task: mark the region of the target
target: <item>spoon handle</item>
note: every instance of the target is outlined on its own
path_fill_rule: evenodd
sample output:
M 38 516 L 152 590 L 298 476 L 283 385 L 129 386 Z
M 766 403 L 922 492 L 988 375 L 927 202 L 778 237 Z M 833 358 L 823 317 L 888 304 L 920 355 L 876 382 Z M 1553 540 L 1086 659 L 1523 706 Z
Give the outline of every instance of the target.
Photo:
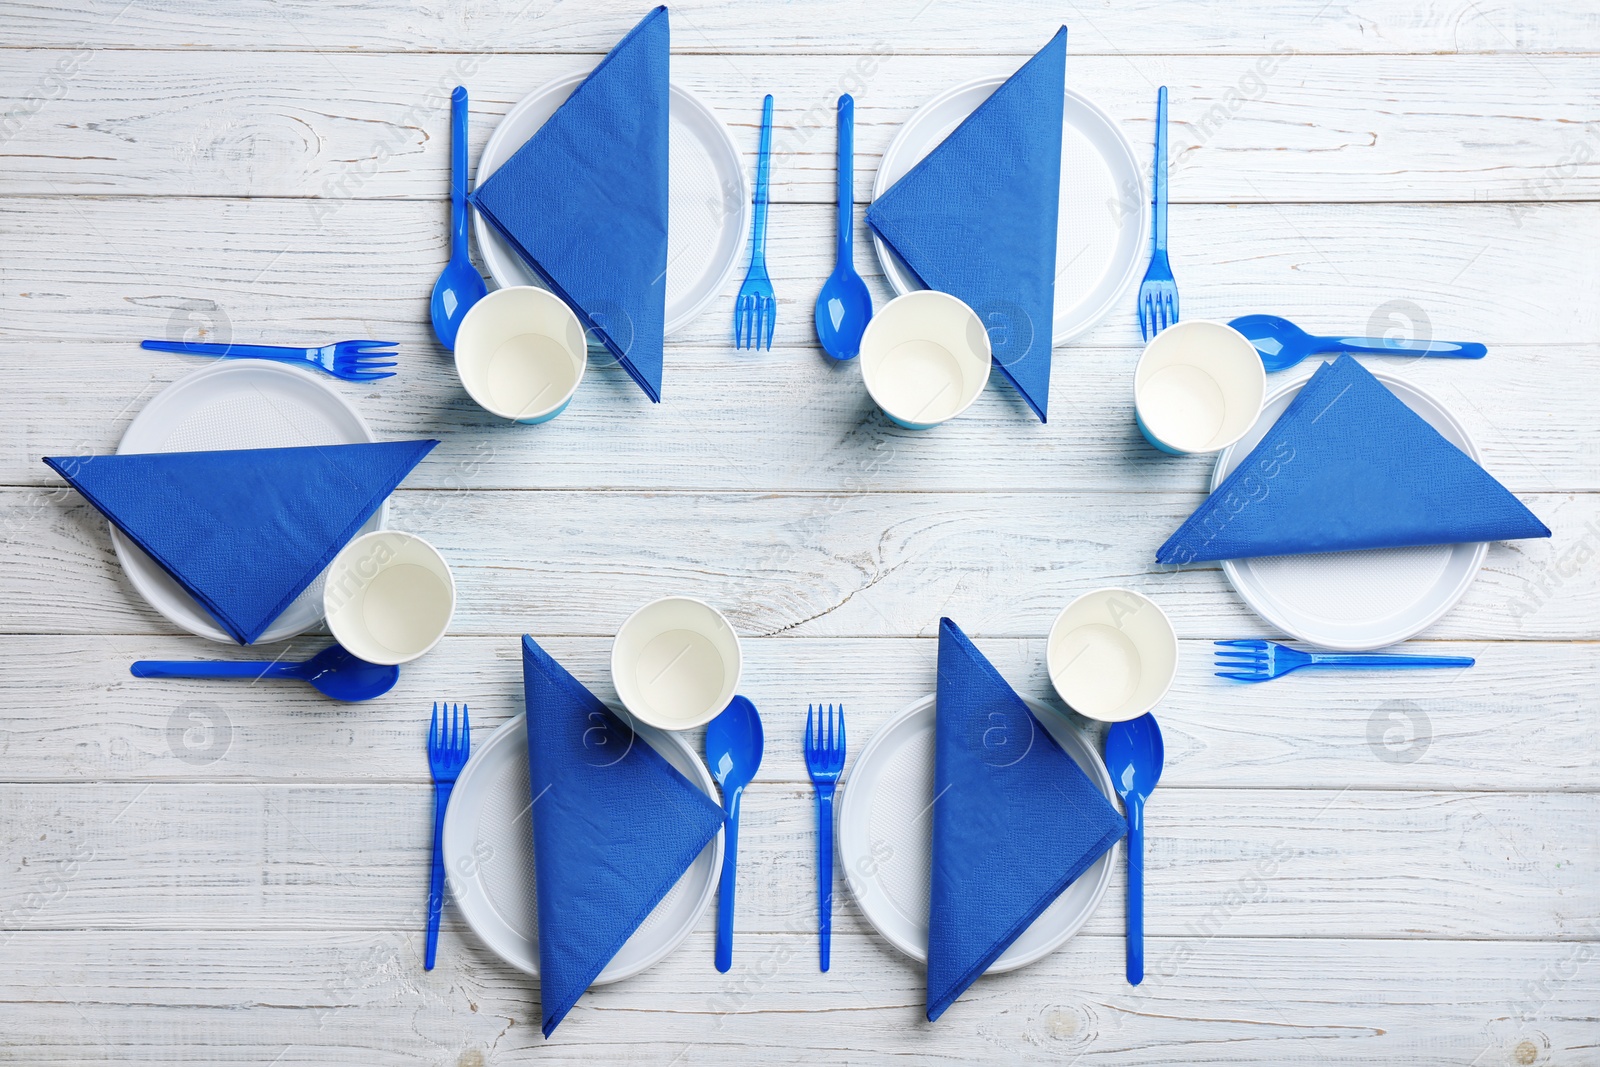
M 1371 354 L 1406 354 L 1442 358 L 1476 359 L 1485 357 L 1487 350 L 1486 346 L 1480 343 L 1437 341 L 1411 342 L 1390 341 L 1383 338 L 1321 338 L 1318 351 L 1325 352 L 1338 351 Z
M 852 96 L 844 93 L 838 100 L 837 120 L 838 130 L 837 193 L 838 222 L 837 227 L 837 263 L 853 267 L 853 145 L 854 105 Z
M 468 256 L 466 194 L 468 159 L 468 93 L 464 86 L 456 86 L 451 95 L 452 140 L 451 145 L 451 213 L 452 237 L 451 258 L 464 258 Z
M 725 800 L 724 857 L 721 871 L 718 898 L 718 918 L 715 949 L 715 966 L 719 972 L 726 973 L 730 970 L 733 938 L 739 811 L 743 788 L 729 790 Z
M 1144 866 L 1143 843 L 1143 799 L 1131 794 L 1127 801 L 1128 824 L 1127 849 L 1127 919 L 1126 974 L 1129 985 L 1141 984 L 1144 974 L 1143 901 Z
M 151 678 L 269 678 L 298 677 L 299 662 L 168 661 L 137 661 L 129 668 L 135 677 Z

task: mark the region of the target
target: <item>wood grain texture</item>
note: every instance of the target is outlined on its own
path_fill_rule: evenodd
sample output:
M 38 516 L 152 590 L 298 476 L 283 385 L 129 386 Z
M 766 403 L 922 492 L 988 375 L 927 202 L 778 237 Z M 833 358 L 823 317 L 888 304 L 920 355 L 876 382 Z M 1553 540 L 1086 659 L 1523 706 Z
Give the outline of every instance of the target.
M 1518 201 L 1529 214 L 1542 202 L 1593 199 L 1600 193 L 1600 128 L 1590 102 L 1600 91 L 1600 72 L 1588 58 L 1575 56 L 1307 55 L 1280 41 L 1261 56 L 1174 56 L 1130 62 L 1120 56 L 1072 56 L 1068 82 L 1118 120 L 1148 176 L 1156 84 L 1169 86 L 1172 202 Z M 63 194 L 442 199 L 448 194 L 448 92 L 458 81 L 471 84 L 473 160 L 512 104 L 547 81 L 592 67 L 593 55 L 408 55 L 199 52 L 177 65 L 151 64 L 143 52 L 110 50 L 88 56 L 70 49 L 11 53 L 0 72 L 0 98 L 24 98 L 38 80 L 62 68 L 71 78 L 32 114 L 0 129 L 0 194 Z M 868 202 L 878 161 L 903 122 L 923 103 L 958 83 L 1012 73 L 1017 57 L 896 54 L 886 42 L 857 56 L 675 56 L 671 76 L 718 111 L 753 168 L 761 94 L 775 95 L 771 197 L 776 203 L 833 203 L 835 190 L 834 100 L 846 90 L 856 98 L 856 199 Z
M 1481 4 L 1466 0 L 1404 0 L 1374 8 L 1319 0 L 1290 0 L 1234 10 L 1203 3 L 1174 4 L 1151 0 L 1086 7 L 1025 0 L 997 8 L 980 0 L 892 0 L 863 7 L 808 0 L 773 6 L 757 15 L 736 0 L 694 0 L 672 6 L 673 52 L 745 55 L 747 63 L 783 53 L 859 53 L 882 41 L 905 53 L 1031 55 L 1065 22 L 1070 26 L 1072 53 L 1136 57 L 1172 53 L 1259 53 L 1283 39 L 1306 52 L 1600 52 L 1600 35 L 1588 6 Z M 16 46 L 99 47 L 193 51 L 262 49 L 320 52 L 606 52 L 643 15 L 645 3 L 574 3 L 561 0 L 495 0 L 464 10 L 398 0 L 331 7 L 313 0 L 246 0 L 222 10 L 170 0 L 128 4 L 123 0 L 9 0 L 0 11 L 8 28 L 7 45 Z
M 1600 375 L 1599 9 L 1448 0 L 1240 5 L 1144 0 L 1105 4 L 690 0 L 673 6 L 673 77 L 716 107 L 750 165 L 761 93 L 777 96 L 770 262 L 781 305 L 771 353 L 729 351 L 726 292 L 667 349 L 664 404 L 651 406 L 609 360 L 594 360 L 571 409 L 546 427 L 503 426 L 468 403 L 428 325 L 425 297 L 445 257 L 447 90 L 471 88 L 473 156 L 514 101 L 555 76 L 589 68 L 645 10 L 610 0 L 495 0 L 464 5 L 304 0 L 0 0 L 0 360 L 6 393 L 0 459 L 0 1060 L 55 1066 L 113 1063 L 496 1067 L 516 1063 L 1236 1065 L 1568 1066 L 1600 1062 L 1600 627 Z M 1486 341 L 1485 361 L 1380 361 L 1453 409 L 1494 472 L 1552 526 L 1553 539 L 1496 545 L 1466 598 L 1416 644 L 1478 659 L 1467 671 L 1292 676 L 1253 687 L 1211 677 L 1211 638 L 1270 635 L 1213 568 L 1156 568 L 1153 549 L 1201 499 L 1211 461 L 1157 456 L 1133 429 L 1128 379 L 1140 345 L 1131 301 L 1054 357 L 1050 424 L 1037 425 L 1003 382 L 938 432 L 905 433 L 874 411 L 855 368 L 823 361 L 809 326 L 816 290 L 833 265 L 833 100 L 857 98 L 857 259 L 879 306 L 890 296 L 860 218 L 883 150 L 916 107 L 950 85 L 1012 71 L 1066 21 L 1071 84 L 1108 109 L 1147 166 L 1155 86 L 1171 89 L 1172 257 L 1188 319 L 1276 311 L 1313 330 Z M 873 933 L 838 881 L 832 972 L 816 971 L 813 811 L 798 745 L 807 701 L 845 703 L 854 748 L 934 684 L 937 618 L 953 616 L 1020 693 L 1052 703 L 1042 647 L 1051 619 L 1074 594 L 1109 583 L 1158 598 L 1183 635 L 1179 675 L 1160 712 L 1168 759 L 1150 810 L 1147 982 L 1124 984 L 1122 867 L 1085 931 L 1036 966 L 981 980 L 934 1026 L 922 1021 L 923 973 Z M 551 1042 L 537 1036 L 537 981 L 506 968 L 447 907 L 438 970 L 420 968 L 430 800 L 421 735 L 433 699 L 469 701 L 479 743 L 522 708 L 517 635 L 528 631 L 608 701 L 610 634 L 639 602 L 672 591 L 710 598 L 746 637 L 742 689 L 763 710 L 768 750 L 745 810 L 735 970 L 711 969 L 712 915 L 661 965 L 585 996 Z M 110 451 L 148 399 L 201 363 L 137 350 L 141 337 L 296 342 L 368 335 L 402 342 L 402 376 L 369 388 L 333 383 L 381 436 L 443 439 L 394 500 L 391 521 L 441 546 L 462 594 L 452 634 L 379 701 L 339 706 L 303 686 L 132 679 L 133 659 L 257 656 L 180 634 L 139 600 L 116 565 L 103 520 L 54 479 L 39 458 Z M 307 656 L 328 639 L 309 634 L 267 654 Z
M 120 341 L 226 327 L 234 340 L 274 339 L 287 344 L 344 337 L 380 337 L 427 346 L 427 296 L 446 258 L 446 212 L 441 204 L 395 201 L 68 197 L 0 200 L 0 231 L 8 236 L 9 254 L 0 265 L 0 308 L 9 338 L 34 342 L 71 339 Z M 1600 274 L 1600 202 L 1548 204 L 1531 213 L 1511 204 L 1251 205 L 1177 205 L 1171 213 L 1172 266 L 1182 286 L 1185 317 L 1224 319 L 1269 309 L 1314 331 L 1408 329 L 1425 322 L 1430 336 L 1491 344 L 1591 344 L 1600 333 L 1600 309 L 1591 298 L 1589 280 Z M 833 263 L 833 209 L 820 205 L 776 207 L 769 218 L 768 264 L 780 302 L 774 344 L 815 350 L 813 311 L 817 291 Z M 743 271 L 737 271 L 725 294 L 673 341 L 727 351 L 731 300 Z M 1139 334 L 1131 298 L 1077 343 L 1094 346 L 1137 346 Z M 650 406 L 619 370 L 596 367 L 584 391 L 604 383 L 630 411 Z M 879 307 L 889 296 L 857 214 L 858 262 Z M 662 393 L 673 396 L 673 345 L 668 352 Z
M 10 699 L 0 750 L 8 781 L 84 784 L 111 781 L 422 782 L 428 769 L 420 756 L 430 702 L 443 699 L 469 702 L 478 745 L 523 707 L 518 636 L 449 637 L 436 653 L 406 668 L 394 692 L 360 706 L 335 704 L 299 683 L 225 684 L 129 677 L 133 659 L 251 658 L 256 654 L 186 637 L 141 635 L 9 636 L 0 645 L 0 684 Z M 1600 699 L 1590 683 L 1600 659 L 1594 644 L 1526 642 L 1428 642 L 1428 651 L 1477 657 L 1471 670 L 1421 673 L 1380 672 L 1332 677 L 1304 672 L 1257 686 L 1214 679 L 1211 643 L 1196 639 L 1182 644 L 1179 673 L 1161 715 L 1167 757 L 1161 788 L 1452 790 L 1600 789 Z M 783 637 L 745 640 L 742 687 L 762 711 L 768 741 L 758 781 L 777 785 L 806 783 L 800 742 L 807 702 L 837 702 L 848 709 L 855 751 L 890 717 L 935 689 L 935 638 L 840 639 Z M 1020 693 L 1056 705 L 1045 670 L 1043 638 L 979 638 L 976 643 Z M 605 701 L 616 701 L 609 674 L 610 637 L 539 637 L 540 643 Z M 323 646 L 327 639 L 308 635 L 271 651 L 296 660 Z
M 1181 636 L 1211 639 L 1264 630 L 1212 564 L 1178 568 L 1154 564 L 1154 551 L 1201 501 L 1201 494 L 899 493 L 487 492 L 401 491 L 391 498 L 390 523 L 430 538 L 451 564 L 459 596 L 451 633 L 609 635 L 641 602 L 690 592 L 720 606 L 741 634 L 750 636 L 847 637 L 933 636 L 941 615 L 955 616 L 972 635 L 1043 638 L 1057 614 L 1076 595 L 1107 584 L 1131 587 L 1159 598 Z M 119 569 L 103 517 L 69 490 L 0 490 L 0 528 L 9 544 L 0 573 L 9 594 L 7 629 L 17 633 L 171 633 L 173 628 L 144 603 Z M 1552 539 L 1493 544 L 1472 587 L 1454 609 L 1426 632 L 1431 638 L 1461 640 L 1596 639 L 1600 625 L 1592 609 L 1600 572 L 1591 562 L 1600 531 L 1600 494 L 1525 494 L 1528 503 L 1554 530 Z
M 1600 857 L 1600 842 L 1575 840 L 1570 829 L 1600 820 L 1600 794 L 1482 793 L 1162 788 L 1147 807 L 1147 929 L 1153 937 L 1216 929 L 1241 890 L 1250 893 L 1248 913 L 1231 936 L 1262 937 L 1589 939 L 1600 929 L 1600 887 L 1587 877 Z M 432 815 L 431 786 L 419 782 L 403 786 L 164 783 L 0 786 L 10 829 L 0 839 L 0 867 L 9 872 L 0 894 L 0 935 L 14 929 L 274 929 L 403 927 L 425 898 Z M 809 785 L 761 783 L 746 793 L 741 823 L 739 929 L 780 933 L 817 915 L 814 879 L 762 877 L 761 872 L 802 872 L 814 862 L 816 826 Z M 1113 937 L 1121 931 L 1124 887 L 1120 862 L 1106 900 L 1084 931 Z M 841 910 L 853 910 L 841 867 L 836 888 Z M 478 859 L 489 870 L 508 861 L 487 853 Z M 57 900 L 50 897 L 56 882 L 71 883 Z
M 473 940 L 446 932 L 436 971 L 421 971 L 418 938 L 408 929 L 371 932 L 194 932 L 178 943 L 168 931 L 101 931 L 90 944 L 73 931 L 17 933 L 7 948 L 35 962 L 26 976 L 0 968 L 0 1013 L 8 1046 L 44 1063 L 71 1065 L 103 1062 L 103 1049 L 159 1050 L 170 1064 L 269 1063 L 314 1067 L 335 1063 L 404 1067 L 522 1063 L 746 1064 L 795 1054 L 789 1043 L 804 1039 L 834 1061 L 1141 1066 L 1154 1056 L 1185 1064 L 1515 1065 L 1523 1055 L 1550 1063 L 1585 1063 L 1593 1044 L 1592 993 L 1593 945 L 1517 941 L 1355 941 L 1308 938 L 1270 940 L 1198 935 L 1150 940 L 1146 983 L 1134 989 L 1121 984 L 1122 938 L 1083 936 L 1031 968 L 982 979 L 935 1025 L 922 1019 L 922 970 L 848 924 L 834 936 L 832 971 L 818 973 L 810 931 L 747 936 L 736 946 L 735 970 L 721 976 L 711 967 L 712 931 L 705 925 L 661 965 L 625 982 L 588 992 L 549 1042 L 539 1037 L 535 980 L 508 969 Z
M 1168 457 L 1151 448 L 1134 426 L 1129 376 L 1138 354 L 1127 348 L 1066 346 L 1054 353 L 1049 424 L 1037 424 L 998 375 L 967 413 L 933 432 L 904 431 L 875 410 L 855 365 L 837 365 L 806 346 L 753 355 L 710 346 L 673 345 L 667 359 L 670 388 L 659 407 L 634 402 L 620 369 L 598 365 L 560 418 L 538 427 L 508 425 L 471 403 L 447 358 L 421 339 L 402 350 L 401 376 L 370 387 L 324 379 L 356 407 L 382 439 L 430 434 L 442 443 L 404 482 L 416 489 L 519 489 L 535 478 L 540 489 L 688 489 L 716 491 L 912 492 L 1008 490 L 1099 493 L 1195 492 L 1207 486 L 1214 459 Z M 1600 363 L 1600 344 L 1560 346 L 1501 345 L 1482 361 L 1370 358 L 1367 364 L 1418 384 L 1450 409 L 1475 442 L 1487 469 L 1515 492 L 1600 491 L 1599 380 L 1585 369 Z M 17 393 L 0 425 L 0 484 L 54 488 L 62 484 L 41 457 L 113 452 L 130 421 L 161 388 L 205 365 L 203 360 L 142 351 L 130 342 L 0 342 Z M 662 436 L 694 442 L 702 462 L 662 463 Z

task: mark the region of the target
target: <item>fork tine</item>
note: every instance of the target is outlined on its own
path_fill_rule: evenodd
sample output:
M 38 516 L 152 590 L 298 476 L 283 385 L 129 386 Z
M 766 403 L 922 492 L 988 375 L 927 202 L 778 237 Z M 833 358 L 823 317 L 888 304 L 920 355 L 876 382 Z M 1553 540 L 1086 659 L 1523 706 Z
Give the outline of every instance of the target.
M 428 742 L 430 749 L 437 747 L 438 717 L 438 703 L 434 702 Z
M 814 727 L 813 706 L 808 704 L 806 728 L 804 744 L 808 757 L 813 749 L 813 731 Z
M 1231 639 L 1227 640 L 1218 640 L 1213 643 L 1217 645 L 1240 648 L 1247 648 L 1260 650 L 1264 650 L 1266 642 L 1256 639 Z
M 395 376 L 395 372 L 373 373 L 372 374 L 355 372 L 350 372 L 339 375 L 348 381 L 355 382 L 367 382 L 379 380 Z
M 765 340 L 764 347 L 770 351 L 775 328 L 776 308 L 776 301 L 774 297 L 767 297 L 763 299 L 764 306 L 764 326 Z
M 354 369 L 369 370 L 393 367 L 398 365 L 396 361 L 381 361 L 374 358 L 358 358 L 348 361 L 340 361 L 345 365 Z
M 470 709 L 468 705 L 463 704 L 463 738 L 462 755 L 465 756 L 470 747 Z
M 833 740 L 834 736 L 834 706 L 830 703 L 828 706 L 826 725 L 826 738 L 824 746 L 825 751 L 831 754 L 834 748 Z
M 1170 323 L 1175 324 L 1180 320 L 1178 306 L 1178 294 L 1175 288 L 1170 288 L 1168 295 L 1168 301 L 1170 313 Z
M 1264 680 L 1267 676 L 1263 673 L 1231 672 L 1216 672 L 1217 677 L 1230 679 L 1245 682 L 1254 682 Z
M 842 703 L 839 707 L 838 740 L 838 750 L 842 757 L 846 749 L 844 710 Z

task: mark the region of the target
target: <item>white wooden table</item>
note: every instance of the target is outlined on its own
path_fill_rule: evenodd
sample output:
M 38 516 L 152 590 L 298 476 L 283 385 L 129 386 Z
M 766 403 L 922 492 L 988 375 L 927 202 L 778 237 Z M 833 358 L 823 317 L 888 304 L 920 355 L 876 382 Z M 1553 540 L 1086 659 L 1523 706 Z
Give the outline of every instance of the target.
M 32 1063 L 483 1065 L 515 1063 L 1600 1064 L 1600 560 L 1600 62 L 1600 5 L 1449 0 L 982 4 L 975 0 L 679 4 L 672 9 L 673 76 L 718 108 L 749 158 L 764 91 L 778 99 L 770 252 L 781 308 L 771 353 L 734 353 L 728 342 L 732 288 L 668 350 L 663 404 L 652 407 L 614 365 L 593 370 L 566 415 L 540 428 L 501 425 L 468 402 L 428 329 L 427 294 L 445 255 L 449 88 L 472 89 L 474 156 L 512 102 L 554 76 L 589 68 L 647 8 L 611 0 L 329 4 L 314 0 L 0 0 L 0 341 L 6 384 L 0 443 L 0 1060 Z M 1491 344 L 1483 362 L 1421 361 L 1403 369 L 1454 406 L 1494 472 L 1555 529 L 1553 540 L 1496 545 L 1467 598 L 1423 637 L 1427 650 L 1478 656 L 1469 672 L 1290 678 L 1249 688 L 1210 677 L 1209 640 L 1263 632 L 1213 567 L 1157 569 L 1152 550 L 1200 500 L 1209 462 L 1158 456 L 1136 436 L 1128 384 L 1139 341 L 1131 297 L 1089 337 L 1057 351 L 1048 426 L 997 382 L 966 416 L 932 434 L 902 433 L 872 408 L 854 367 L 825 362 L 812 339 L 811 304 L 832 263 L 833 99 L 855 93 L 860 197 L 894 131 L 920 103 L 954 82 L 1012 71 L 1066 20 L 1072 84 L 1107 107 L 1148 160 L 1157 84 L 1172 87 L 1172 260 L 1191 319 L 1271 309 L 1318 330 L 1413 329 Z M 812 807 L 798 745 L 807 700 L 843 701 L 856 743 L 933 684 L 937 618 L 953 616 L 1024 695 L 1047 697 L 1042 636 L 1075 592 L 1124 583 L 1160 599 L 1184 638 L 1183 667 L 1162 712 L 1169 764 L 1149 811 L 1148 980 L 1124 983 L 1121 871 L 1091 924 L 1041 964 L 975 985 L 936 1026 L 922 1020 L 923 974 L 874 936 L 839 885 L 832 973 L 815 969 Z M 719 604 L 747 637 L 744 686 L 767 718 L 768 756 L 747 799 L 736 969 L 712 969 L 713 915 L 653 971 L 586 996 L 549 1043 L 539 1038 L 535 982 L 501 964 L 448 912 L 436 971 L 420 966 L 431 805 L 422 742 L 431 699 L 469 700 L 479 740 L 521 708 L 517 635 L 529 631 L 605 698 L 609 635 L 645 599 L 682 590 Z M 444 439 L 395 498 L 393 524 L 433 538 L 454 565 L 461 601 L 451 636 L 378 702 L 338 707 L 299 687 L 133 681 L 129 661 L 226 653 L 173 630 L 122 579 L 102 520 L 42 466 L 40 456 L 110 451 L 140 405 L 195 364 L 137 349 L 136 340 L 191 332 L 214 340 L 398 338 L 404 374 L 370 388 L 340 387 L 380 433 Z M 880 303 L 888 293 L 861 230 L 857 261 Z

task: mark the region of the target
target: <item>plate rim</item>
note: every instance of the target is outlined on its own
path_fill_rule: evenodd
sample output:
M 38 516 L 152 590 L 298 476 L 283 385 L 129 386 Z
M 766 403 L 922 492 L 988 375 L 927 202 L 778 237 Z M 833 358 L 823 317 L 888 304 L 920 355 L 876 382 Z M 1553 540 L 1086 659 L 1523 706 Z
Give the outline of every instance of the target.
M 1151 206 L 1144 174 L 1131 144 L 1121 126 L 1104 108 L 1083 93 L 1064 85 L 1064 96 L 1072 98 L 1099 119 L 1114 135 L 1125 156 L 1125 162 L 1137 185 L 1139 228 L 1135 248 L 1146 248 L 1150 242 Z M 1010 76 L 992 75 L 968 80 L 944 90 L 921 105 L 903 122 L 881 157 L 874 177 L 872 198 L 875 202 L 886 190 L 887 163 L 903 150 L 907 132 L 917 120 L 961 94 L 985 87 L 992 92 L 1008 80 Z M 1141 257 L 1136 253 L 1131 258 L 1122 278 L 1103 302 L 1076 327 L 1059 334 L 1052 332 L 1052 348 L 1071 342 L 1101 325 L 1138 279 Z M 886 282 L 897 297 L 912 289 L 903 288 L 901 273 L 885 243 L 875 231 L 867 227 Z
M 1030 965 L 1054 952 L 1076 935 L 1101 906 L 1109 885 L 1123 841 L 1119 838 L 1094 864 L 1103 864 L 1089 904 L 1080 916 L 1040 947 L 1007 960 L 1014 943 L 982 973 L 987 974 L 1004 973 Z M 892 731 L 918 715 L 934 711 L 938 693 L 933 692 L 916 699 L 889 718 L 874 733 L 850 767 L 839 787 L 843 792 L 835 834 L 839 862 L 847 868 L 853 855 L 846 847 L 846 831 L 852 806 L 850 785 L 860 767 L 876 753 L 882 742 Z M 1036 718 L 1054 717 L 1068 730 L 1080 749 L 1089 754 L 1093 769 L 1092 781 L 1121 816 L 1123 812 L 1111 775 L 1095 746 L 1087 741 L 1068 716 L 1045 702 L 1018 694 Z M 878 935 L 904 955 L 921 964 L 927 963 L 927 946 L 913 944 L 885 929 L 865 904 L 848 875 L 844 880 L 858 911 Z M 858 803 L 869 803 L 869 794 Z
M 467 898 L 481 899 L 486 897 L 480 886 L 455 871 L 448 842 L 457 835 L 469 833 L 460 824 L 468 815 L 453 802 L 464 780 L 468 780 L 475 767 L 481 768 L 491 747 L 506 744 L 519 729 L 526 734 L 526 711 L 522 711 L 503 722 L 473 753 L 453 789 L 441 832 L 441 848 L 449 894 L 459 913 L 480 943 L 508 966 L 537 978 L 539 974 L 536 954 L 528 964 L 507 955 L 475 921 L 474 911 L 467 906 Z M 676 950 L 701 922 L 717 890 L 724 853 L 724 829 L 719 829 L 711 845 L 713 852 L 708 875 L 692 910 L 692 917 L 639 962 L 617 969 L 614 956 L 590 986 L 614 984 L 649 969 Z M 607 709 L 629 723 L 638 735 L 660 753 L 659 741 L 677 746 L 696 768 L 695 784 L 721 807 L 720 793 L 706 765 L 690 744 L 676 733 L 658 730 L 632 718 L 616 707 L 606 703 Z
M 161 403 L 172 403 L 176 394 L 210 378 L 255 373 L 267 373 L 313 387 L 332 399 L 345 410 L 364 437 L 363 443 L 375 443 L 377 438 L 359 410 L 334 388 L 311 372 L 283 362 L 245 358 L 218 358 L 168 384 L 147 402 L 124 429 L 114 454 L 143 454 L 123 452 L 128 439 L 147 417 L 159 417 Z M 132 541 L 107 519 L 113 550 L 125 576 L 146 604 L 169 622 L 190 634 L 224 644 L 238 644 L 196 603 L 198 617 L 204 622 L 197 626 L 193 620 L 177 618 L 151 594 L 143 570 L 130 566 Z M 272 624 L 254 641 L 244 647 L 253 647 L 290 640 L 314 629 L 324 621 L 325 616 L 319 607 L 316 615 L 301 627 L 276 631 Z M 387 529 L 389 500 L 387 496 L 375 513 L 377 523 L 373 530 Z
M 1235 593 L 1259 618 L 1293 637 L 1322 649 L 1357 652 L 1382 648 L 1405 641 L 1431 626 L 1456 606 L 1474 582 L 1485 560 L 1489 546 L 1487 542 L 1469 543 L 1472 547 L 1472 559 L 1455 586 L 1416 624 L 1386 631 L 1379 639 L 1359 640 L 1330 639 L 1261 604 L 1249 583 L 1242 579 L 1238 560 L 1222 560 L 1222 570 Z M 1452 409 L 1425 388 L 1384 368 L 1365 367 L 1393 393 L 1395 387 L 1411 392 L 1434 405 L 1464 442 L 1466 454 L 1481 466 L 1481 458 L 1475 441 Z M 1269 406 L 1291 391 L 1297 394 L 1326 361 L 1314 357 L 1295 370 L 1263 399 L 1262 416 Z M 1221 485 L 1231 458 L 1239 446 L 1235 443 L 1220 451 L 1209 480 L 1208 495 Z M 1395 395 L 1405 403 L 1404 395 Z
M 725 123 L 713 108 L 687 87 L 669 79 L 669 110 L 673 101 L 681 101 L 697 112 L 700 119 L 718 132 L 721 140 L 717 147 L 725 150 L 739 181 L 739 206 L 738 236 L 732 252 L 717 279 L 688 310 L 678 317 L 664 322 L 664 338 L 671 338 L 689 327 L 726 288 L 741 258 L 741 252 L 748 243 L 751 220 L 750 186 L 743 160 Z M 481 170 L 484 160 L 500 149 L 510 134 L 510 122 L 547 95 L 564 90 L 563 100 L 593 72 L 592 68 L 555 77 L 521 97 L 499 120 L 479 155 L 474 168 L 472 185 L 475 190 L 506 161 L 502 160 L 485 175 Z M 498 254 L 504 243 L 490 228 L 480 212 L 473 210 L 474 238 L 496 289 L 523 284 L 521 280 L 503 278 L 490 254 L 490 248 Z

